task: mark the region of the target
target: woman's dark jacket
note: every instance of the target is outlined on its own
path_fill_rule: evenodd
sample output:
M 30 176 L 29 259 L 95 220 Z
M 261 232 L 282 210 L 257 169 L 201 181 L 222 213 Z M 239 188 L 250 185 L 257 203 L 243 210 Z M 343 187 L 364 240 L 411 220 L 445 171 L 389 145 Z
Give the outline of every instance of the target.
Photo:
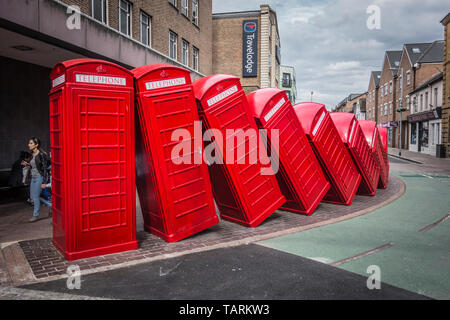
M 48 155 L 42 152 L 39 152 L 35 157 L 35 159 L 36 167 L 39 173 L 43 178 L 43 184 L 47 184 L 49 180 L 49 172 L 48 168 L 50 164 L 49 161 Z

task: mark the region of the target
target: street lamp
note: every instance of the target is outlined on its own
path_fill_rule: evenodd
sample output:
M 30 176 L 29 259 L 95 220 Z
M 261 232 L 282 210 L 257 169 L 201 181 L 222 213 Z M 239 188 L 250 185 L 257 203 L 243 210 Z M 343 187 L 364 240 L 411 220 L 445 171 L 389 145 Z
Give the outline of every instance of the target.
M 400 129 L 399 146 L 399 156 L 401 156 L 402 144 L 402 112 L 408 111 L 406 110 L 408 109 L 403 107 L 396 110 L 396 111 L 400 113 L 400 119 L 399 123 Z M 403 100 L 402 103 L 403 105 Z

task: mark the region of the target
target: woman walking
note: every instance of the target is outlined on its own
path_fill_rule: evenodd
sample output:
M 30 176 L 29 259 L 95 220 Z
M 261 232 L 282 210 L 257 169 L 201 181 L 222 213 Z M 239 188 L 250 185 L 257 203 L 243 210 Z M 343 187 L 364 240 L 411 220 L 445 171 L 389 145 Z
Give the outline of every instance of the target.
M 28 222 L 34 222 L 39 220 L 40 199 L 40 195 L 43 188 L 45 188 L 48 181 L 49 172 L 48 171 L 49 164 L 48 163 L 48 157 L 45 151 L 41 147 L 41 141 L 37 138 L 34 137 L 29 140 L 28 146 L 32 154 L 32 158 L 30 162 L 31 170 L 30 197 L 33 202 L 34 206 L 33 216 Z

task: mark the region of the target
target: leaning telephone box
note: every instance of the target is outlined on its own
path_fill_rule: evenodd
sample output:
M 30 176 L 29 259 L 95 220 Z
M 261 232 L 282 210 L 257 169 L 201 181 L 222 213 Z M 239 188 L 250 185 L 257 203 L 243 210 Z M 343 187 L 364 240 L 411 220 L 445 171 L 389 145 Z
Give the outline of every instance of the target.
M 367 143 L 364 135 L 354 114 L 342 112 L 337 112 L 329 114 L 331 117 L 340 135 L 342 140 L 346 146 L 362 178 L 357 194 L 364 195 L 374 196 L 376 193 L 379 177 L 379 166 L 374 157 L 371 149 Z
M 380 135 L 381 140 L 383 147 L 383 155 L 386 167 L 388 168 L 388 172 L 389 171 L 389 167 L 388 148 L 388 139 L 387 128 L 385 127 L 377 126 L 378 131 Z
M 64 255 L 67 260 L 72 260 L 128 250 L 137 249 L 135 212 L 134 101 L 133 76 L 128 70 L 106 61 L 86 59 L 79 59 L 58 63 L 51 72 L 50 111 L 50 124 L 52 176 L 53 222 L 53 243 Z
M 205 147 L 205 156 L 211 148 L 216 152 L 215 159 L 223 159 L 222 163 L 210 163 L 209 168 L 215 199 L 220 211 L 222 218 L 249 227 L 256 227 L 284 203 L 285 199 L 280 190 L 270 164 L 264 167 L 259 157 L 255 161 L 251 161 L 251 152 L 256 152 L 246 147 L 250 145 L 251 136 L 244 136 L 242 142 L 235 136 L 244 133 L 248 133 L 254 137 L 259 136 L 258 128 L 250 112 L 245 94 L 238 77 L 227 75 L 212 75 L 200 79 L 194 82 L 194 91 L 198 104 L 199 114 L 203 122 L 204 130 L 213 129 L 221 133 L 224 141 L 215 141 L 220 138 L 215 135 L 210 139 L 212 142 Z M 226 148 L 232 151 L 233 155 L 237 153 L 236 161 L 227 157 Z M 245 148 L 244 152 L 238 152 L 243 150 L 242 144 Z
M 198 118 L 197 107 L 192 88 L 190 72 L 185 69 L 169 65 L 148 65 L 132 70 L 135 79 L 138 115 L 136 142 L 136 182 L 144 219 L 144 229 L 169 242 L 174 242 L 185 238 L 213 226 L 219 222 L 216 214 L 207 166 L 203 162 L 201 157 L 203 146 L 201 137 L 195 143 L 194 134 L 194 127 Z M 180 141 L 177 132 L 181 132 L 184 138 Z M 201 136 L 201 126 L 198 122 L 198 130 Z
M 300 124 L 291 103 L 287 97 L 285 91 L 277 88 L 264 88 L 252 92 L 247 95 L 249 106 L 255 118 L 257 124 L 259 128 L 268 130 L 266 131 L 269 138 L 272 130 L 278 130 L 279 140 L 279 153 L 280 169 L 276 175 L 281 190 L 287 201 L 280 208 L 288 211 L 302 213 L 311 215 L 330 188 L 330 184 L 327 180 Z
M 331 184 L 331 188 L 323 200 L 324 202 L 351 205 L 360 183 L 361 177 L 350 155 L 341 139 L 337 130 L 328 112 L 323 104 L 310 102 L 312 103 L 300 103 L 295 105 L 294 109 L 299 120 L 306 134 L 321 165 Z
M 380 167 L 380 176 L 378 186 L 379 189 L 386 189 L 387 187 L 389 171 L 389 168 L 384 159 L 384 151 L 382 142 L 380 134 L 375 122 L 367 120 L 361 120 L 359 122 L 362 129 L 366 138 L 367 143 L 371 148 L 375 158 L 377 162 Z

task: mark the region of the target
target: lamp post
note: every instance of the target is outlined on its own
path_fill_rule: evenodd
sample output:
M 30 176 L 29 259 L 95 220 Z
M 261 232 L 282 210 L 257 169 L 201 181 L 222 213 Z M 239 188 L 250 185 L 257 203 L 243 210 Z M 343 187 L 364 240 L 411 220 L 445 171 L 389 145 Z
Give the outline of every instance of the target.
M 402 144 L 402 112 L 408 111 L 407 110 L 407 108 L 402 108 L 404 107 L 397 109 L 396 111 L 400 113 L 400 119 L 399 123 L 400 129 L 399 146 L 399 156 L 401 156 Z M 402 103 L 403 105 L 403 100 Z

